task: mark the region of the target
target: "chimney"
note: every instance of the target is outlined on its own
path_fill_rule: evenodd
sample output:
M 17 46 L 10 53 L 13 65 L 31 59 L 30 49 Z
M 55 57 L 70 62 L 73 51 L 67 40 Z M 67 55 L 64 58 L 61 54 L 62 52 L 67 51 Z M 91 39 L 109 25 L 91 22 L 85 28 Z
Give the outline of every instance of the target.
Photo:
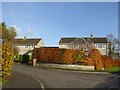
M 24 36 L 23 40 L 26 40 L 26 36 Z
M 91 32 L 90 37 L 93 38 L 93 34 Z

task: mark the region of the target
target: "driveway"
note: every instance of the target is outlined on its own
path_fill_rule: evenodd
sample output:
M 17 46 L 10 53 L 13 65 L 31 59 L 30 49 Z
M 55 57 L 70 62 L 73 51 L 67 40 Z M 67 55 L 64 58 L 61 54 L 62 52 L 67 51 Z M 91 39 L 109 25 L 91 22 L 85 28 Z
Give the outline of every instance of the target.
M 114 74 L 98 74 L 86 73 L 82 73 L 78 71 L 73 71 L 61 70 L 43 69 L 35 67 L 35 68 L 31 66 L 19 64 L 17 63 L 15 63 L 13 69 L 13 74 L 17 76 L 19 73 L 19 76 L 25 77 L 24 76 L 28 77 L 28 81 L 31 80 L 32 82 L 33 83 L 29 82 L 29 83 L 27 82 L 27 89 L 29 86 L 29 88 L 33 87 L 34 88 L 36 84 L 36 88 L 42 87 L 43 88 L 111 88 L 115 87 L 113 88 L 118 88 L 118 77 L 119 79 L 118 75 Z M 22 81 L 19 79 L 17 79 L 17 81 L 16 85 L 12 86 L 13 85 L 9 85 L 9 89 L 10 87 L 15 88 L 13 87 L 17 85 L 18 84 L 20 84 L 16 87 L 20 88 L 24 88 L 24 84 L 22 85 L 21 86 L 19 81 Z M 25 82 L 24 80 L 26 79 L 22 79 L 23 81 L 22 80 L 23 84 Z M 10 83 L 12 83 L 11 81 Z

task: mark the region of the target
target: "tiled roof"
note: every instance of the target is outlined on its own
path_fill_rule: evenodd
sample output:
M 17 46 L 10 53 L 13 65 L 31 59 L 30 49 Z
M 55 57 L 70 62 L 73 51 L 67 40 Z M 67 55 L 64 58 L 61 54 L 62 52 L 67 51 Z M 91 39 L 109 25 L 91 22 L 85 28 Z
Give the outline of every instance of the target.
M 96 43 L 107 43 L 107 41 L 108 43 L 107 38 L 93 38 L 93 42 Z
M 65 37 L 63 38 L 61 38 L 59 42 L 60 43 L 73 43 L 71 42 L 77 43 L 82 42 L 84 41 L 81 41 L 85 39 L 86 40 L 91 39 L 90 37 L 85 37 L 84 36 L 82 40 L 82 36 L 81 38 L 73 38 L 69 37 L 71 38 L 66 37 L 68 38 Z M 92 38 L 93 42 L 96 43 L 107 43 L 107 38 L 103 37 L 94 37 Z
M 22 38 L 20 39 L 15 39 L 13 43 L 13 44 L 22 45 L 35 45 L 42 39 L 40 38 L 36 38 L 32 39 L 34 38 L 28 38 L 30 39 L 26 38 L 27 39 Z
M 62 39 L 58 42 L 61 43 L 69 43 L 73 42 L 76 38 L 60 38 Z

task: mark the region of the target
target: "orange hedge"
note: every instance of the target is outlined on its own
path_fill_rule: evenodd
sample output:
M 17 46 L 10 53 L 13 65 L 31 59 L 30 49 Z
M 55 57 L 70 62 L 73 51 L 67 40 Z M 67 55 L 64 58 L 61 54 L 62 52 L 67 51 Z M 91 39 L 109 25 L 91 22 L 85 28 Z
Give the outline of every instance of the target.
M 64 64 L 81 64 L 86 65 L 95 66 L 95 69 L 98 70 L 102 69 L 103 68 L 108 68 L 113 67 L 120 66 L 120 61 L 118 60 L 114 60 L 111 58 L 107 56 L 101 56 L 99 51 L 97 50 L 99 49 L 93 49 L 90 51 L 89 52 L 88 56 L 85 55 L 85 51 L 81 50 L 64 49 L 56 48 L 46 48 L 42 47 L 44 48 L 36 48 L 34 49 L 33 58 L 35 58 L 39 61 L 45 63 L 49 63 Z
M 88 65 L 94 65 L 96 70 L 98 70 L 102 69 L 103 65 L 101 56 L 99 51 L 97 50 L 99 49 L 92 49 L 89 55 L 89 56 L 86 57 L 84 61 L 85 64 Z
M 110 57 L 106 56 L 102 55 L 104 56 L 100 56 L 102 57 L 103 67 L 106 68 L 119 67 L 120 67 L 120 60 L 114 60 Z
M 80 56 L 76 56 L 75 53 L 77 52 L 81 52 L 81 50 L 77 50 L 67 49 L 51 48 L 35 48 L 34 51 L 34 55 L 33 53 L 34 56 L 32 57 L 38 59 L 38 61 L 46 63 L 57 63 L 70 64 L 74 64 L 82 61 L 82 58 L 77 58 L 81 60 L 75 60 L 77 59 L 75 58 Z M 82 57 L 84 53 L 81 53 L 81 55 Z

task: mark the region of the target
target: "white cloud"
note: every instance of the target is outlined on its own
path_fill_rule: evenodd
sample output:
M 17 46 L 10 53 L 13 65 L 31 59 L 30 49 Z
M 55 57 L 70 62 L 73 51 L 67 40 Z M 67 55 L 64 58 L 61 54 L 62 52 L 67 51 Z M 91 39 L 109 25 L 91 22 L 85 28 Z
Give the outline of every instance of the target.
M 28 28 L 25 34 L 26 36 L 35 35 L 37 33 L 30 28 Z
M 18 35 L 21 31 L 21 29 L 15 25 L 11 26 L 14 27 Z

